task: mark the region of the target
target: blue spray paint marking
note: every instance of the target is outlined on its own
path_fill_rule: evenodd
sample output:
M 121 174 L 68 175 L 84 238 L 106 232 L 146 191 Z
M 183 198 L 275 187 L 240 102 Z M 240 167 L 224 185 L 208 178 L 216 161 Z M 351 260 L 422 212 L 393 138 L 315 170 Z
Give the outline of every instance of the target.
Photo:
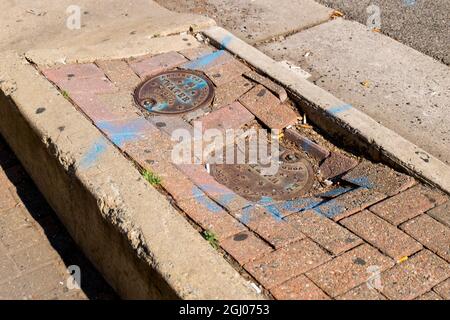
M 187 78 L 183 81 L 183 85 L 189 87 L 190 87 L 191 90 L 200 90 L 206 87 L 207 87 L 207 82 L 204 80 L 200 78 L 198 78 L 198 81 L 196 81 L 191 78 Z M 191 97 L 192 96 L 188 91 L 188 93 Z
M 289 200 L 284 202 L 283 205 L 283 209 L 290 212 L 294 213 L 302 211 L 310 210 L 319 205 L 323 202 L 321 199 L 309 198 L 299 198 L 301 199 Z
M 282 212 L 279 209 L 276 202 L 272 198 L 267 196 L 263 196 L 257 203 L 259 205 L 264 207 L 271 215 L 275 220 L 280 221 L 282 220 L 283 216 Z
M 361 187 L 363 187 L 368 189 L 372 189 L 374 186 L 373 182 L 370 181 L 368 177 L 362 176 L 361 177 L 357 177 L 349 179 L 346 179 L 350 182 Z
M 345 211 L 345 207 L 338 203 L 334 200 L 332 200 L 322 205 L 317 207 L 313 209 L 316 213 L 322 216 L 324 216 L 328 218 L 332 218 L 337 215 Z
M 412 6 L 416 4 L 416 0 L 403 0 L 404 4 L 407 6 Z
M 183 65 L 184 68 L 194 70 L 204 70 L 216 60 L 222 56 L 225 52 L 224 50 L 219 50 L 212 53 L 206 54 L 201 56 L 195 60 L 193 60 Z
M 198 70 L 203 70 L 205 69 L 215 61 L 219 58 L 224 55 L 226 51 L 224 50 L 232 39 L 230 36 L 226 36 L 223 40 L 220 45 L 220 50 L 207 54 L 201 56 L 195 60 L 189 62 L 183 65 L 183 67 L 187 69 Z
M 276 221 L 282 221 L 283 217 L 282 213 L 280 211 L 277 207 L 276 205 L 269 205 L 264 207 L 271 215 Z
M 328 198 L 333 198 L 341 195 L 353 189 L 352 187 L 340 187 L 335 189 L 334 189 L 318 195 L 319 197 Z
M 235 200 L 236 196 L 234 193 L 230 193 L 227 189 L 218 187 L 219 186 L 207 184 L 201 184 L 203 185 L 199 185 L 199 188 L 207 193 L 214 193 L 218 194 L 218 197 L 217 202 L 223 206 L 225 207 L 231 203 Z
M 328 109 L 327 108 L 327 112 L 333 115 L 337 115 L 338 114 L 344 112 L 353 108 L 352 105 L 348 104 L 346 104 L 344 105 L 332 107 Z
M 137 140 L 139 137 L 139 133 L 144 126 L 148 124 L 146 120 L 141 118 L 132 120 L 126 123 L 116 123 L 109 121 L 100 121 L 96 123 L 97 127 L 101 130 L 105 132 L 114 144 L 120 147 L 125 143 Z
M 96 141 L 84 156 L 80 162 L 79 167 L 82 169 L 87 169 L 93 166 L 97 161 L 101 154 L 105 152 L 107 145 L 107 141 L 102 137 Z
M 169 104 L 166 102 L 158 102 L 157 104 L 148 108 L 146 108 L 147 110 L 151 112 L 152 111 L 161 111 L 169 107 Z
M 254 210 L 256 207 L 254 205 L 250 205 L 252 206 L 247 207 L 242 210 L 242 214 L 240 218 L 239 217 L 240 222 L 244 224 L 244 225 L 248 225 L 249 221 L 250 223 L 251 211 Z
M 208 210 L 213 213 L 218 213 L 222 211 L 222 208 L 213 201 L 206 196 L 205 193 L 198 188 L 197 187 L 193 187 L 192 193 L 196 201 L 203 206 Z

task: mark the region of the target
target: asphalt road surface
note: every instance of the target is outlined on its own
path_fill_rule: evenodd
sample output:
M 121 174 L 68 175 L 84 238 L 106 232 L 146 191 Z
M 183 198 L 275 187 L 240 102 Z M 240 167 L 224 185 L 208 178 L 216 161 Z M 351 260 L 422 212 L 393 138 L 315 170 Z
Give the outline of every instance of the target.
M 381 29 L 383 33 L 391 37 L 450 66 L 450 0 L 316 0 L 317 2 L 338 10 L 344 13 L 346 18 L 358 21 L 366 25 L 368 19 L 371 14 L 367 13 L 368 6 L 373 5 L 377 5 L 380 9 L 380 15 Z

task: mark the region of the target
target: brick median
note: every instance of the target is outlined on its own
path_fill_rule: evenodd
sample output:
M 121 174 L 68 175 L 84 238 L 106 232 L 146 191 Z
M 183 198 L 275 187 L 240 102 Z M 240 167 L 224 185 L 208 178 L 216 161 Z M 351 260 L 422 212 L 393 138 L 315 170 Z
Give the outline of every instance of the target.
M 314 157 L 318 168 L 317 173 L 325 181 L 331 181 L 334 186 L 307 197 L 286 201 L 252 202 L 217 181 L 203 165 L 175 165 L 170 162 L 170 150 L 173 146 L 170 136 L 175 129 L 182 128 L 192 131 L 192 120 L 199 120 L 209 127 L 236 129 L 256 124 L 264 127 L 302 131 L 297 121 L 301 117 L 292 106 L 279 100 L 263 83 L 256 83 L 242 77 L 249 69 L 227 53 L 205 48 L 130 59 L 127 66 L 124 61 L 104 61 L 93 64 L 63 66 L 58 72 L 44 69 L 44 74 L 61 89 L 67 91 L 72 99 L 117 146 L 136 161 L 141 167 L 162 177 L 161 185 L 184 213 L 204 230 L 215 234 L 221 247 L 275 298 L 398 299 L 410 299 L 443 296 L 438 289 L 450 275 L 448 255 L 450 246 L 448 220 L 448 196 L 419 183 L 412 178 L 382 165 L 359 159 L 329 144 L 325 145 L 305 139 L 306 131 L 296 143 L 297 147 Z M 180 117 L 152 117 L 140 112 L 132 102 L 108 103 L 103 101 L 117 101 L 127 93 L 130 97 L 138 76 L 143 80 L 162 71 L 176 68 L 200 70 L 211 77 L 216 87 L 217 98 L 212 105 Z M 374 290 L 371 286 L 373 273 L 379 274 L 382 285 Z M 427 236 L 428 227 L 436 230 L 436 234 Z M 404 283 L 404 288 L 395 287 L 394 283 Z M 84 103 L 88 96 L 93 96 L 91 103 Z M 82 90 L 88 85 L 92 90 Z M 412 276 L 418 272 L 424 276 Z M 288 136 L 296 138 L 295 133 Z
M 106 283 L 101 276 L 79 250 L 27 174 L 1 136 L 0 137 L 0 281 L 0 299 L 56 299 L 60 300 L 111 299 L 117 298 L 114 292 Z M 76 265 L 80 268 L 81 276 L 81 290 L 67 285 L 69 277 L 68 266 Z

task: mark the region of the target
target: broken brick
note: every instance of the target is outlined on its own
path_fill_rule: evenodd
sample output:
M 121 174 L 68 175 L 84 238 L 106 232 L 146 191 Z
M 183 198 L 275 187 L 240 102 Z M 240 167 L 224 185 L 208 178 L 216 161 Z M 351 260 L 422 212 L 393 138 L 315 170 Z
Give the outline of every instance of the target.
M 262 122 L 271 129 L 283 129 L 296 123 L 299 117 L 297 113 L 285 104 L 281 104 L 278 98 L 261 85 L 257 85 L 238 100 Z
M 321 176 L 325 179 L 330 179 L 338 176 L 354 168 L 358 163 L 358 161 L 354 159 L 336 152 L 332 152 L 330 156 L 326 158 L 319 168 Z
M 322 161 L 327 158 L 330 154 L 328 150 L 320 146 L 307 138 L 303 136 L 296 130 L 291 128 L 284 131 L 284 135 L 286 139 L 290 140 L 312 157 L 319 161 Z
M 285 102 L 288 98 L 286 90 L 281 86 L 275 83 L 269 79 L 261 75 L 254 71 L 249 71 L 243 74 L 245 75 L 243 76 L 254 81 L 264 86 L 265 87 L 277 96 L 281 102 Z

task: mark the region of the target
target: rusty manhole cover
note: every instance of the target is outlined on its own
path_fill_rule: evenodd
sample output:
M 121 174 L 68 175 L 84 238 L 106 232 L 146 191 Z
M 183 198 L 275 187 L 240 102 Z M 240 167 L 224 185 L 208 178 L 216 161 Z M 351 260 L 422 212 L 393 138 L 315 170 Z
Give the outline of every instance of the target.
M 290 200 L 306 194 L 312 187 L 314 182 L 314 174 L 311 164 L 299 154 L 289 150 L 281 153 L 279 168 L 276 174 L 269 176 L 263 176 L 261 173 L 261 167 L 257 165 L 243 164 L 223 164 L 211 166 L 211 175 L 220 183 L 226 186 L 241 196 L 251 201 L 258 201 L 265 197 L 269 197 L 275 200 Z
M 193 110 L 210 104 L 214 97 L 214 87 L 209 79 L 204 75 L 198 72 L 185 70 L 176 70 L 162 73 L 147 80 L 136 89 L 134 96 L 137 104 L 149 112 L 163 114 L 178 114 L 188 112 Z

